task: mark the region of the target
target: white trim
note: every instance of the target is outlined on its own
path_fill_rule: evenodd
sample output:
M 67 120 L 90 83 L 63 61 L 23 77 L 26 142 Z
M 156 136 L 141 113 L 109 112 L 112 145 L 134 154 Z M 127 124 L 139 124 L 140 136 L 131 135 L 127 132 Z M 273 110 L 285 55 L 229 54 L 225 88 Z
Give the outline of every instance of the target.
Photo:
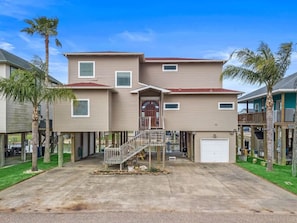
M 177 72 L 178 70 L 178 64 L 162 64 L 162 71 L 165 72 Z M 166 71 L 165 66 L 176 66 L 176 69 L 174 70 L 167 70 Z
M 218 109 L 221 110 L 234 110 L 235 109 L 234 106 L 234 102 L 218 102 Z M 220 104 L 221 105 L 222 104 L 232 104 L 232 108 L 221 108 Z
M 150 85 L 146 85 L 145 87 L 142 87 L 131 91 L 131 93 L 139 93 L 141 91 L 149 89 L 154 89 L 162 92 L 163 93 L 170 93 L 170 90 L 169 90 L 162 88 Z
M 95 61 L 78 61 L 78 78 L 94 78 L 95 76 Z M 80 64 L 82 63 L 92 63 L 93 65 L 93 75 L 91 76 L 81 76 L 80 73 Z
M 163 108 L 165 109 L 163 110 L 180 110 L 180 103 L 178 102 L 164 102 Z M 177 106 L 177 108 L 166 108 L 166 104 L 167 106 L 169 104 L 176 104 Z
M 72 99 L 71 102 L 71 117 L 75 118 L 80 117 L 90 117 L 90 100 L 88 99 Z M 73 101 L 87 101 L 88 103 L 88 114 L 86 115 L 74 115 L 73 112 Z
M 118 88 L 132 88 L 132 71 L 115 71 L 115 87 Z M 118 86 L 117 83 L 117 75 L 119 72 L 128 73 L 130 74 L 130 85 L 128 86 L 120 86 L 122 85 Z

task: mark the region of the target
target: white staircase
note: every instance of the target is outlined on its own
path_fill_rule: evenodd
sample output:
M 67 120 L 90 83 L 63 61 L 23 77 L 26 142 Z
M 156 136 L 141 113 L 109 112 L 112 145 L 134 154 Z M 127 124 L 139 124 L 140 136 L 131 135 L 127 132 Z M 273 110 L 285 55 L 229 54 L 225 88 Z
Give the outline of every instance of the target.
M 142 131 L 134 137 L 118 148 L 105 148 L 104 151 L 104 162 L 107 166 L 108 165 L 120 164 L 120 170 L 122 170 L 122 164 L 146 148 L 150 146 L 165 146 L 165 131 L 163 130 L 145 130 L 143 131 Z

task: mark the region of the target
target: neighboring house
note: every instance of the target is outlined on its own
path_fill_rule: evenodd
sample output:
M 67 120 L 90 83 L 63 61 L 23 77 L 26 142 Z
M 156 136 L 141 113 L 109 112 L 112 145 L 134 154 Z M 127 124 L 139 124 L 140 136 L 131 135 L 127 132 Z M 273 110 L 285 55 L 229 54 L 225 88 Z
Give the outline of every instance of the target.
M 222 162 L 231 163 L 235 162 L 236 149 L 237 113 L 237 96 L 240 92 L 222 88 L 220 77 L 225 60 L 215 60 L 180 58 L 145 58 L 143 53 L 105 52 L 90 52 L 82 53 L 67 53 L 63 54 L 68 58 L 68 83 L 67 87 L 72 89 L 76 95 L 77 99 L 76 103 L 70 102 L 61 102 L 54 105 L 54 130 L 63 134 L 71 134 L 73 143 L 72 154 L 72 161 L 95 153 L 95 137 L 98 132 L 108 132 L 117 133 L 114 147 L 119 147 L 121 155 L 124 149 L 131 152 L 135 147 L 131 144 L 139 142 L 140 138 L 144 139 L 142 134 L 157 131 L 179 131 L 181 136 L 181 149 L 186 149 L 188 157 L 195 162 Z M 134 131 L 138 133 L 135 138 L 127 142 L 127 131 Z M 164 143 L 154 145 L 164 147 Z M 134 155 L 140 150 L 134 151 Z
M 8 134 L 21 133 L 24 139 L 25 138 L 24 134 L 31 132 L 32 128 L 32 104 L 28 103 L 18 103 L 11 100 L 8 100 L 0 95 L 0 149 L 6 148 L 7 150 L 8 144 Z M 31 69 L 32 64 L 21 58 L 2 49 L 0 49 L 0 77 L 5 78 L 9 78 L 12 72 L 17 69 Z M 40 109 L 40 118 L 45 117 L 45 107 L 41 106 Z M 53 78 L 50 77 L 51 85 L 62 84 Z M 4 155 L 1 151 L 1 153 L 2 159 Z M 52 111 L 51 113 L 51 119 L 52 117 Z M 2 160 L 2 165 L 4 165 Z
M 297 80 L 297 72 L 284 78 L 275 85 L 273 89 L 274 109 L 274 117 L 275 138 L 274 142 L 275 148 L 274 158 L 276 162 L 284 164 L 290 161 L 292 154 L 293 132 L 296 102 Z M 245 103 L 247 106 L 246 110 L 251 110 L 247 107 L 252 104 L 254 112 L 243 114 L 239 114 L 238 118 L 239 126 L 241 130 L 241 135 L 243 135 L 242 129 L 245 127 L 251 127 L 251 138 L 249 147 L 251 148 L 252 152 L 261 157 L 266 158 L 267 152 L 267 147 L 265 138 L 266 118 L 266 104 L 265 106 L 267 92 L 265 87 L 260 88 L 239 98 L 237 103 Z M 243 141 L 241 141 L 241 148 L 245 147 Z

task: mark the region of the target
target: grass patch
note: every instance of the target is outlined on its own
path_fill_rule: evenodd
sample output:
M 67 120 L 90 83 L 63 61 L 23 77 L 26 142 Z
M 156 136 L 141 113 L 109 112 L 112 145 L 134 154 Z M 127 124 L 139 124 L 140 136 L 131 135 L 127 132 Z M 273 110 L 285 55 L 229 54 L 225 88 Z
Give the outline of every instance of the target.
M 2 190 L 20 182 L 30 178 L 40 173 L 41 172 L 35 173 L 25 173 L 25 171 L 31 170 L 32 164 L 31 162 L 25 162 L 23 163 L 17 164 L 12 166 L 4 167 L 0 168 L 0 190 Z M 38 169 L 41 170 L 45 171 L 54 168 L 58 166 L 58 156 L 59 155 L 55 154 L 51 156 L 51 162 L 49 163 L 43 163 L 43 157 L 42 157 L 38 159 Z M 69 162 L 71 158 L 71 154 L 66 154 L 65 152 L 64 157 L 64 162 Z
M 295 194 L 297 194 L 297 177 L 293 177 L 292 174 L 291 165 L 282 166 L 278 165 L 273 165 L 273 171 L 270 172 L 266 171 L 266 167 L 261 165 L 261 159 L 257 159 L 257 163 L 253 163 L 253 159 L 248 157 L 247 161 L 237 160 L 237 165 L 256 175 L 261 177 L 274 184 L 277 185 L 282 188 Z

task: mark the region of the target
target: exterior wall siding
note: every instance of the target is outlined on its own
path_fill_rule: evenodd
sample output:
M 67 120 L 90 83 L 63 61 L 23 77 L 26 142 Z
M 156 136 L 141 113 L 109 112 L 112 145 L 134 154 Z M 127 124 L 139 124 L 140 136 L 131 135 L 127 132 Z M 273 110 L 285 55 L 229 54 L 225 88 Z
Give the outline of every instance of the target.
M 167 72 L 162 71 L 162 63 L 153 63 L 141 64 L 140 73 L 140 82 L 164 88 L 222 88 L 222 80 L 221 82 L 220 77 L 222 70 L 222 63 L 202 63 L 182 63 L 178 64 L 178 71 L 165 71 Z
M 6 105 L 6 101 L 0 94 L 0 109 L 1 107 L 0 112 L 0 133 L 5 133 L 6 131 L 6 109 L 7 109 Z
M 110 86 L 115 87 L 115 71 L 132 71 L 132 88 L 136 88 L 139 87 L 138 82 L 139 82 L 138 78 L 139 70 L 139 58 L 135 56 L 124 57 L 122 56 L 101 56 L 97 57 L 91 56 L 78 56 L 74 57 L 69 57 L 69 83 L 92 82 L 106 85 Z M 78 61 L 95 61 L 95 78 L 78 78 Z
M 32 105 L 29 103 L 22 103 L 14 102 L 9 100 L 7 101 L 6 126 L 6 133 L 11 133 L 30 132 L 32 129 Z
M 115 94 L 112 95 L 112 125 L 111 130 L 114 131 L 134 131 L 138 130 L 139 126 L 138 124 L 139 122 L 139 107 L 138 102 L 139 104 L 139 99 L 137 94 L 132 94 L 130 93 L 131 89 L 122 89 L 119 93 Z
M 0 93 L 0 133 L 5 133 L 6 131 L 6 108 L 7 110 L 6 104 L 6 100 Z M 6 77 L 6 65 L 4 64 L 0 64 L 0 77 L 2 78 Z
M 77 99 L 89 99 L 90 107 L 90 117 L 71 117 L 71 102 L 67 101 L 57 102 L 54 106 L 54 126 L 53 124 L 54 131 L 61 132 L 81 132 L 108 131 L 110 127 L 109 119 L 110 113 L 109 108 L 110 101 L 109 92 L 106 90 L 73 90 L 76 95 Z
M 286 93 L 285 96 L 285 108 L 294 108 L 294 110 L 297 102 L 296 101 L 296 93 Z
M 170 95 L 165 95 L 164 102 L 180 102 L 180 110 L 164 110 L 163 115 L 165 119 L 165 125 L 166 129 L 170 130 L 193 131 L 230 131 L 237 128 L 238 123 L 237 120 L 237 99 L 236 95 Z M 234 102 L 234 110 L 218 110 L 218 102 Z

